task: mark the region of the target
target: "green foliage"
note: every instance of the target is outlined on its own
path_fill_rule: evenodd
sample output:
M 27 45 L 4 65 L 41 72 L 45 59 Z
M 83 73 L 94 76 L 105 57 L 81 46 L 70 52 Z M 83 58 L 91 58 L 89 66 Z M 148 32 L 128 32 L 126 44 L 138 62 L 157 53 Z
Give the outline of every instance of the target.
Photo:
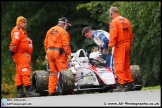
M 156 85 L 158 86 L 152 86 L 146 87 L 142 87 L 142 90 L 157 90 L 161 89 L 161 85 Z
M 98 26 L 100 27 L 97 29 L 102 29 L 108 31 L 108 25 L 107 25 L 109 21 L 109 16 L 107 11 L 112 3 L 114 2 L 112 1 L 91 1 L 93 2 L 89 2 L 85 4 L 79 4 L 77 7 L 78 11 L 79 10 L 83 8 L 87 8 L 86 9 L 91 12 L 91 17 L 93 17 L 93 18 L 98 20 L 100 22 Z

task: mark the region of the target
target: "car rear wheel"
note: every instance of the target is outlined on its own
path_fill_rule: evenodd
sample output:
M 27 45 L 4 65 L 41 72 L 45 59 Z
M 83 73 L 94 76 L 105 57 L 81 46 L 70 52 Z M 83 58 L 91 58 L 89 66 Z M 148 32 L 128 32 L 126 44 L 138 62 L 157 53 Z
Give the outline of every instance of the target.
M 131 65 L 130 67 L 132 74 L 132 75 L 134 82 L 134 89 L 132 90 L 141 90 L 142 89 L 142 85 L 143 81 L 142 80 L 142 76 L 140 71 L 140 67 L 137 65 Z
M 38 71 L 34 71 L 32 75 L 32 87 L 34 91 L 34 92 L 39 93 L 40 93 L 41 96 L 44 96 L 48 94 L 48 84 L 49 72 L 42 70 L 36 70 Z

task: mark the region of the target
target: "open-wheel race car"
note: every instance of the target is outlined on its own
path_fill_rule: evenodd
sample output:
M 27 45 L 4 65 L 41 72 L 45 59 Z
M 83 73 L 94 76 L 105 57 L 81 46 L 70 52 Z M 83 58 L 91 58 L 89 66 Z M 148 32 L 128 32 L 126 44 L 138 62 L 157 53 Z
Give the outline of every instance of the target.
M 99 51 L 92 52 L 89 54 L 83 49 L 79 49 L 76 53 L 72 53 L 72 58 L 70 63 L 69 61 L 69 69 L 59 72 L 57 85 L 56 89 L 56 93 L 61 95 L 65 95 L 72 94 L 85 91 L 92 92 L 104 92 L 111 91 L 116 88 L 116 80 L 115 75 L 105 64 L 105 60 L 102 55 Z M 42 95 L 47 95 L 48 93 L 48 79 L 50 70 L 47 58 L 45 55 L 46 65 L 46 70 L 37 70 L 33 72 L 32 77 L 32 86 L 34 91 L 41 94 Z M 134 81 L 135 86 L 134 90 L 141 90 L 142 88 L 142 80 L 139 66 L 137 65 L 131 65 L 131 69 Z
M 131 90 L 141 90 L 142 88 L 143 81 L 142 80 L 142 76 L 140 71 L 140 67 L 137 65 L 131 65 L 130 68 L 134 82 L 133 81 L 134 85 L 134 88 Z M 99 47 L 94 44 L 91 44 L 87 46 L 86 45 L 85 49 L 87 53 L 87 56 L 89 56 L 89 59 L 94 58 L 93 56 L 95 56 L 95 54 L 98 54 L 93 52 L 98 52 L 99 48 Z M 101 57 L 101 58 L 106 59 L 106 57 L 102 56 Z M 102 54 L 97 53 L 100 55 Z

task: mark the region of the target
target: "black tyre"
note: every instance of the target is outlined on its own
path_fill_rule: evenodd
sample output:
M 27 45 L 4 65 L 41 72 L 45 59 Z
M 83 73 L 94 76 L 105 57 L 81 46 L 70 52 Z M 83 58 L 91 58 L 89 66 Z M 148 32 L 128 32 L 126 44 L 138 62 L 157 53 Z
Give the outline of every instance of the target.
M 64 95 L 73 94 L 74 86 L 74 77 L 72 71 L 68 70 L 62 70 L 59 75 L 58 87 L 60 95 Z
M 109 91 L 107 89 L 103 89 L 98 91 L 100 92 L 98 93 L 105 93 Z
M 134 82 L 134 89 L 132 90 L 141 90 L 142 89 L 142 85 L 143 81 L 142 80 L 142 76 L 140 71 L 140 67 L 137 65 L 131 65 L 130 67 L 132 74 L 132 75 Z
M 41 96 L 46 96 L 48 93 L 48 86 L 49 72 L 42 70 L 36 70 L 38 71 L 34 71 L 32 75 L 32 87 L 35 92 L 40 93 Z

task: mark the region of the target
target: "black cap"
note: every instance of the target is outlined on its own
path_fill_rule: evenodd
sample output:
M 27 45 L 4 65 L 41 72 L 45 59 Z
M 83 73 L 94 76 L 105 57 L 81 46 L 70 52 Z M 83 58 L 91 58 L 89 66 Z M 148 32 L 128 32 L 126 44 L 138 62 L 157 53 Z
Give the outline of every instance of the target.
M 70 25 L 68 26 L 72 26 L 69 22 L 67 18 L 66 17 L 62 17 L 57 21 L 62 22 L 66 22 Z

